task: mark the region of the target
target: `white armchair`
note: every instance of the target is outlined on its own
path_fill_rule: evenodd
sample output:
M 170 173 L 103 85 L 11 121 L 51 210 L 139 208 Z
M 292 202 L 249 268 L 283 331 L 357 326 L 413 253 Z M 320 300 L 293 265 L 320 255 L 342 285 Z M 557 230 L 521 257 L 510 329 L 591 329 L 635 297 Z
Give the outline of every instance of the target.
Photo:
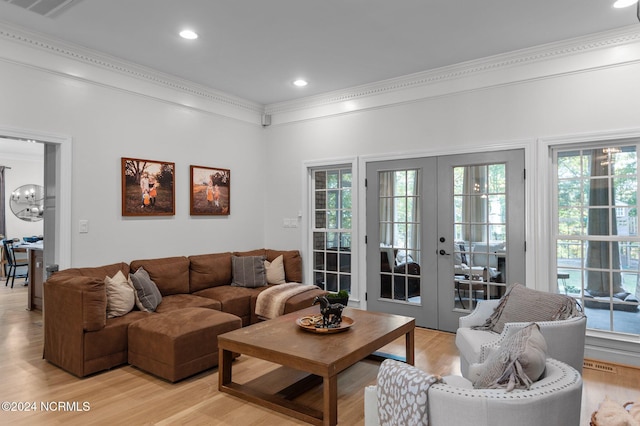
M 531 322 L 511 322 L 506 324 L 501 334 L 485 330 L 476 330 L 471 327 L 483 325 L 501 301 L 499 299 L 479 301 L 474 311 L 470 314 L 459 319 L 459 327 L 456 333 L 456 345 L 460 354 L 460 365 L 462 376 L 468 377 L 469 364 L 480 363 L 485 361 L 491 349 L 500 345 L 502 341 L 530 323 Z M 586 324 L 586 316 L 579 316 L 564 320 L 552 321 L 538 321 L 539 328 L 546 341 L 548 349 L 548 356 L 566 363 L 581 373 L 583 364 Z
M 576 426 L 580 424 L 582 383 L 581 374 L 565 363 L 548 358 L 544 375 L 541 379 L 533 383 L 529 389 L 516 389 L 508 392 L 504 389 L 474 389 L 470 381 L 460 376 L 446 376 L 443 383 L 434 384 L 428 387 L 426 402 L 429 422 L 429 426 L 480 426 L 484 425 L 499 426 L 521 425 L 526 426 L 553 425 Z M 412 404 L 418 404 L 425 398 L 414 394 L 418 391 L 415 386 L 409 386 L 416 381 L 416 374 L 423 375 L 425 380 L 430 376 L 409 364 L 403 364 L 399 375 L 395 370 L 393 380 L 407 380 L 406 386 L 401 386 L 403 393 L 398 399 L 379 398 L 377 385 L 365 388 L 364 402 L 365 416 L 365 426 L 380 426 L 378 411 L 380 403 L 383 409 L 393 412 L 404 412 L 412 410 Z M 385 379 L 380 377 L 380 373 L 384 374 L 382 366 L 377 383 L 386 383 Z M 404 425 L 403 421 L 393 421 L 393 425 Z M 384 363 L 398 361 L 385 360 Z M 417 423 L 410 421 L 412 426 Z

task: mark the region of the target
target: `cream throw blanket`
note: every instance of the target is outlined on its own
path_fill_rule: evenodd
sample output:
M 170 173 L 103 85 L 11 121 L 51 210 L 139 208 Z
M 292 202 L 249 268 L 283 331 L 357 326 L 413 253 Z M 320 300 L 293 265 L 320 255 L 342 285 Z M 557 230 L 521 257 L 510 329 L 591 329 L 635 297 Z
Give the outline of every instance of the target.
M 256 315 L 262 318 L 271 319 L 284 314 L 285 306 L 288 299 L 298 294 L 311 290 L 320 288 L 315 285 L 310 284 L 290 283 L 275 285 L 259 293 L 256 302 Z

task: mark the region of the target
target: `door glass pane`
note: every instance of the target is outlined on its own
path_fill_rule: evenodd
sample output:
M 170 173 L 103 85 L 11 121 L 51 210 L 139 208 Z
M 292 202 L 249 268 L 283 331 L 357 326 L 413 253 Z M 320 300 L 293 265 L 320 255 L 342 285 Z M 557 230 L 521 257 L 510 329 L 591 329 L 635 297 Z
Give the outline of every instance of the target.
M 500 298 L 506 289 L 507 265 L 506 235 L 507 223 L 506 197 L 507 193 L 506 166 L 502 163 L 495 164 L 458 166 L 454 168 L 453 176 L 454 197 L 453 195 L 454 239 L 452 251 L 454 258 L 454 307 L 464 310 L 473 310 L 478 300 Z
M 351 238 L 352 216 L 352 175 L 350 167 L 323 170 L 315 170 L 313 174 L 314 202 L 314 227 L 312 231 L 313 239 L 313 264 L 315 284 L 323 289 L 334 292 L 344 289 L 350 292 L 351 288 Z
M 379 172 L 379 177 L 380 250 L 381 264 L 380 271 L 380 297 L 407 303 L 420 304 L 420 214 L 419 171 L 411 169 Z
M 638 303 L 640 292 L 640 241 L 638 237 L 637 204 L 638 181 L 637 158 L 637 143 L 618 146 L 588 146 L 554 151 L 556 166 L 556 229 L 555 249 L 558 292 L 577 298 L 585 310 L 588 328 L 623 333 L 640 334 Z

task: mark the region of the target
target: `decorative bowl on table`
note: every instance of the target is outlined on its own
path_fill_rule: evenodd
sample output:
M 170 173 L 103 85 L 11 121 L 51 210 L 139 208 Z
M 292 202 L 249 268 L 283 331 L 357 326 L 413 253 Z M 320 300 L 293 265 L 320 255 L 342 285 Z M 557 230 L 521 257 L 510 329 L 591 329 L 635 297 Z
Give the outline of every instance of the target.
M 342 316 L 340 324 L 331 324 L 327 327 L 322 325 L 322 315 L 317 315 L 309 315 L 296 319 L 296 324 L 301 328 L 306 331 L 319 334 L 329 334 L 341 332 L 348 330 L 355 322 L 352 318 Z

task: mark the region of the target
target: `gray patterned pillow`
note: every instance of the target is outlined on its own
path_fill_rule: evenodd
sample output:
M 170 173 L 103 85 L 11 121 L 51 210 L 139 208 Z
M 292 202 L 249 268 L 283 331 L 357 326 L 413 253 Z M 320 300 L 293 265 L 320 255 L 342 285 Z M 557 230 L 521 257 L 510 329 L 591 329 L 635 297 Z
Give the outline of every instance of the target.
M 540 332 L 538 324 L 532 323 L 517 332 L 503 341 L 499 348 L 495 349 L 483 364 L 475 364 L 469 367 L 469 377 L 477 389 L 490 388 L 506 388 L 509 392 L 515 388 L 524 388 L 528 389 L 530 385 L 541 377 L 545 370 L 547 346 L 544 337 Z
M 136 272 L 130 275 L 130 277 L 137 295 L 136 300 L 136 304 L 140 310 L 148 312 L 154 312 L 162 300 L 162 296 L 155 283 L 151 280 L 147 271 L 140 267 Z
M 252 288 L 266 286 L 267 284 L 265 267 L 264 262 L 267 258 L 264 256 L 232 256 L 232 269 L 233 279 L 231 285 L 234 286 Z
M 491 330 L 501 334 L 506 323 L 511 322 L 533 322 L 562 320 L 582 315 L 577 309 L 575 300 L 569 296 L 530 289 L 519 283 L 514 283 L 507 291 L 503 297 L 499 305 L 483 326 L 473 328 Z

